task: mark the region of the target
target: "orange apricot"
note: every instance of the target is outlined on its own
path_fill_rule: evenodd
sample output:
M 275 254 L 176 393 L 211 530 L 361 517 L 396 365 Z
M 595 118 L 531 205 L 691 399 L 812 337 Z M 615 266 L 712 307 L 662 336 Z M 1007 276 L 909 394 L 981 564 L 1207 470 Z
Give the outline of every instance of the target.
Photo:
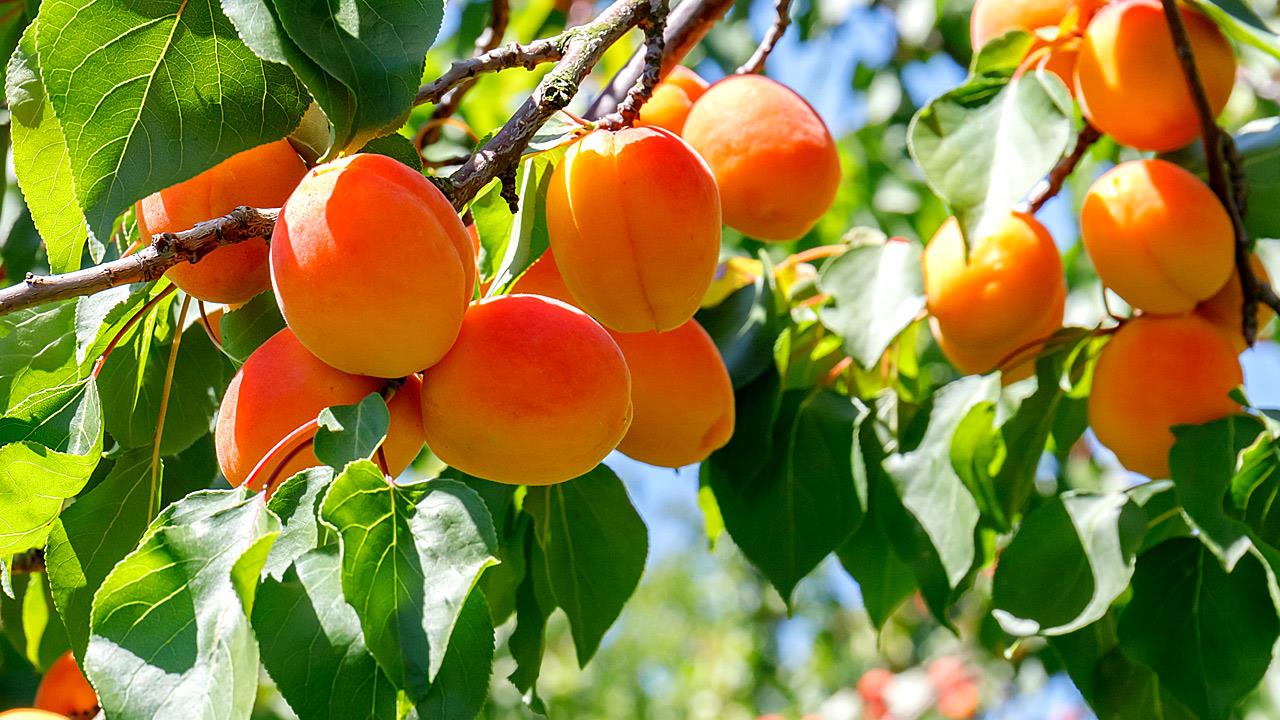
M 1151 313 L 1169 314 L 1186 312 L 1221 289 L 1229 277 L 1233 264 L 1233 230 L 1227 213 L 1213 192 L 1191 172 L 1158 158 L 1124 162 L 1101 176 L 1088 190 L 1081 209 L 1081 237 L 1101 281 L 1132 306 Z
M 719 187 L 725 223 L 753 238 L 770 241 L 791 241 L 806 234 L 833 204 L 840 180 L 840 164 L 835 144 L 823 120 L 804 99 L 787 87 L 767 77 L 752 74 L 731 76 L 714 84 L 695 103 L 684 125 L 683 137 L 709 164 Z
M 1175 440 L 1170 427 L 1182 424 L 1200 424 L 1239 412 L 1239 406 L 1227 394 L 1242 383 L 1242 371 L 1230 342 L 1208 322 L 1194 315 L 1172 316 L 1145 316 L 1127 322 L 1105 345 L 1096 366 L 1088 406 L 1089 421 L 1100 441 L 1115 453 L 1125 467 L 1155 479 L 1169 476 L 1168 454 Z
M 378 392 L 385 383 L 375 378 L 349 374 L 325 364 L 303 346 L 292 331 L 286 327 L 255 350 L 233 378 L 221 403 L 215 430 L 215 443 L 220 469 L 233 487 L 245 483 L 255 466 L 274 446 L 297 428 L 316 418 L 323 408 L 357 403 L 371 392 Z M 403 471 L 422 447 L 421 419 L 412 401 L 418 384 L 411 377 L 390 401 L 391 423 L 385 446 L 389 472 L 395 476 Z M 304 469 L 321 464 L 308 444 L 273 474 L 283 480 Z M 254 479 L 253 490 L 260 490 L 269 473 Z
M 95 712 L 99 706 L 98 698 L 93 688 L 84 676 L 71 653 L 67 652 L 55 660 L 43 677 L 37 689 L 34 702 L 35 708 L 63 715 L 90 715 Z
M 154 235 L 185 230 L 200 222 L 219 217 L 242 205 L 269 208 L 282 205 L 308 170 L 287 140 L 280 140 L 241 152 L 193 178 L 153 194 L 137 202 L 137 215 L 140 234 L 148 244 Z M 183 261 L 166 271 L 166 276 L 182 290 L 201 300 L 224 303 L 243 303 L 270 286 L 267 242 L 260 237 L 217 248 L 194 264 Z
M 1015 211 L 1002 220 L 989 235 L 970 238 L 969 257 L 965 257 L 964 239 L 955 217 L 946 221 L 924 250 L 922 262 L 926 297 L 934 335 L 947 358 L 963 373 L 983 373 L 998 369 L 1028 374 L 1037 349 L 1036 341 L 1049 337 L 1062 323 L 1066 293 L 1065 278 L 1061 260 L 1050 234 L 1033 216 Z M 1007 360 L 1013 363 L 998 367 Z
M 548 235 L 561 273 L 577 305 L 605 326 L 620 332 L 667 331 L 691 319 L 714 275 L 720 246 L 721 218 L 719 195 L 709 168 L 680 137 L 661 128 L 641 127 L 611 131 L 598 129 L 572 144 L 551 178 L 547 198 Z
M 577 306 L 561 275 L 552 249 L 547 249 L 517 280 L 511 288 L 511 294 L 528 294 L 539 295 Z
M 445 354 L 453 342 L 474 289 L 476 274 L 475 256 L 465 226 L 445 196 L 421 174 L 386 156 L 358 153 L 317 167 L 308 173 L 283 208 L 272 238 L 270 260 L 272 281 L 283 316 L 302 344 L 326 363 L 350 373 L 389 378 L 402 377 L 431 366 Z
M 630 373 L 618 345 L 601 326 L 577 308 L 549 298 L 522 294 L 498 296 L 474 303 L 468 311 L 457 341 L 445 358 L 423 374 L 422 419 L 428 446 L 442 461 L 466 473 L 489 480 L 511 484 L 546 485 L 568 480 L 590 471 L 623 439 L 632 417 Z
M 649 99 L 642 107 L 638 120 L 639 124 L 658 126 L 677 134 L 681 133 L 688 115 L 694 103 L 710 85 L 692 70 L 683 66 L 676 66 L 654 89 Z
M 1057 28 L 1073 5 L 1072 0 L 975 0 L 970 17 L 970 31 L 972 47 L 975 52 L 988 42 L 1014 30 L 1023 30 L 1031 33 L 1044 28 Z
M 34 708 L 18 708 L 0 712 L 0 719 L 7 720 L 67 720 L 67 716 L 62 714 Z
M 1125 0 L 1104 6 L 1086 28 L 1076 67 L 1076 87 L 1082 110 L 1091 123 L 1121 143 L 1143 150 L 1166 151 L 1185 146 L 1200 134 L 1199 118 L 1180 67 L 1160 0 Z M 1233 88 L 1237 65 L 1229 42 L 1211 20 L 1184 4 L 1180 8 L 1189 35 L 1197 68 L 1212 110 L 1216 115 L 1224 108 Z
M 1247 349 L 1242 333 L 1243 319 L 1243 291 L 1238 273 L 1232 272 L 1226 284 L 1213 296 L 1197 305 L 1194 312 L 1211 323 L 1225 334 L 1239 353 Z M 1270 284 L 1270 277 L 1260 258 L 1255 254 L 1250 256 L 1250 263 L 1256 278 L 1262 283 Z M 1265 304 L 1259 303 L 1256 312 L 1256 327 L 1260 333 L 1275 314 Z

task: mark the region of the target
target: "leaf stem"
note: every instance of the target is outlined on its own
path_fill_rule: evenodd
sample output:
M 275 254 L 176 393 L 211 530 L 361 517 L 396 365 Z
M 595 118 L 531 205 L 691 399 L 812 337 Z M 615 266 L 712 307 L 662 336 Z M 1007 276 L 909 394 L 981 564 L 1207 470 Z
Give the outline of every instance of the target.
M 159 513 L 160 507 L 162 477 L 159 471 L 162 438 L 167 415 L 176 363 L 183 334 L 183 328 L 192 297 L 185 294 L 175 327 L 163 383 L 152 451 L 148 518 L 153 519 Z

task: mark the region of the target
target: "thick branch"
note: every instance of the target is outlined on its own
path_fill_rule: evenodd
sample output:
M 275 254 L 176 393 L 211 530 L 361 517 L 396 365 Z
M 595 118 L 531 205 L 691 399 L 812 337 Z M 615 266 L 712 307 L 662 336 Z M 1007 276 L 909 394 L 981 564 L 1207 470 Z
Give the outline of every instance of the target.
M 642 23 L 645 33 L 644 67 L 640 77 L 615 112 L 601 119 L 600 126 L 613 129 L 632 126 L 638 117 L 642 107 L 648 100 L 661 79 L 665 44 L 664 34 L 668 10 L 666 0 L 651 0 L 651 16 Z
M 180 233 L 162 233 L 154 237 L 151 243 L 132 255 L 83 270 L 52 276 L 37 276 L 29 274 L 24 281 L 0 290 L 0 315 L 50 302 L 97 293 L 121 285 L 158 279 L 167 269 L 182 261 L 195 262 L 219 247 L 258 237 L 270 237 L 279 210 L 238 207 L 229 214 L 197 225 Z
M 1234 235 L 1234 257 L 1243 295 L 1242 316 L 1242 333 L 1247 345 L 1253 345 L 1257 331 L 1257 306 L 1261 301 L 1280 314 L 1280 299 L 1272 287 L 1260 281 L 1254 273 L 1250 260 L 1251 251 L 1243 219 L 1243 208 L 1246 197 L 1243 181 L 1244 177 L 1232 138 L 1217 125 L 1216 117 L 1202 83 L 1187 30 L 1176 0 L 1162 0 L 1162 6 L 1188 90 L 1199 117 L 1210 187 L 1222 203 L 1231 221 Z
M 476 83 L 477 77 L 473 75 L 459 83 L 442 96 L 433 111 L 429 122 L 424 125 L 424 130 L 419 136 L 417 145 L 420 150 L 438 140 L 443 128 L 442 121 L 454 115 L 459 107 L 464 96 Z M 508 0 L 492 0 L 490 25 L 476 39 L 474 57 L 481 57 L 497 49 L 505 34 L 509 19 L 509 9 Z
M 413 104 L 439 103 L 448 92 L 481 74 L 519 67 L 531 70 L 541 64 L 559 60 L 564 56 L 565 48 L 573 31 L 571 30 L 552 37 L 540 39 L 525 45 L 514 43 L 494 49 L 474 57 L 453 62 L 448 70 L 437 79 L 420 87 Z
M 790 8 L 791 0 L 776 0 L 776 17 L 774 22 L 749 60 L 736 70 L 736 74 L 750 74 L 762 72 L 768 57 L 785 32 L 790 23 Z
M 1033 213 L 1038 212 L 1048 200 L 1057 195 L 1090 147 L 1101 138 L 1102 133 L 1087 121 L 1077 137 L 1076 142 L 1071 152 L 1056 163 L 1045 180 L 1033 190 L 1028 203 L 1028 212 Z

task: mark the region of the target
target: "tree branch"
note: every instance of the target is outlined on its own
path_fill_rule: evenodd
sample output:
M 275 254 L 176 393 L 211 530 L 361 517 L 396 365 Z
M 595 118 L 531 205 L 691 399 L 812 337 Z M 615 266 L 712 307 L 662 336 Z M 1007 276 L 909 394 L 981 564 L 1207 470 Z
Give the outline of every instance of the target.
M 11 560 L 10 569 L 11 573 L 15 575 L 38 572 L 44 572 L 46 566 L 45 562 L 44 551 L 40 549 L 34 549 L 13 556 Z
M 458 109 L 464 96 L 476 84 L 477 76 L 473 75 L 452 88 L 442 96 L 433 111 L 429 122 L 424 125 L 424 129 L 417 139 L 419 151 L 438 140 L 443 128 L 441 121 L 454 115 Z M 498 48 L 505 34 L 509 19 L 509 9 L 508 0 L 492 0 L 490 23 L 476 40 L 474 57 L 482 57 Z
M 519 67 L 531 70 L 541 64 L 559 60 L 564 56 L 565 46 L 570 38 L 571 30 L 555 36 L 536 40 L 526 45 L 515 43 L 496 48 L 474 57 L 453 62 L 448 70 L 434 81 L 421 86 L 413 102 L 414 106 L 430 103 L 440 103 L 447 93 L 481 74 Z
M 736 74 L 752 74 L 762 72 L 768 57 L 785 32 L 790 23 L 790 6 L 791 0 L 776 0 L 776 16 L 775 21 L 765 34 L 760 44 L 747 62 L 742 65 L 736 70 Z
M 632 126 L 639 115 L 642 107 L 652 95 L 654 89 L 661 80 L 665 43 L 664 35 L 668 11 L 667 0 L 651 0 L 651 15 L 641 25 L 645 32 L 644 65 L 642 73 L 617 110 L 600 120 L 600 126 L 613 129 Z
M 1232 138 L 1217 125 L 1216 118 L 1200 78 L 1188 33 L 1176 0 L 1161 0 L 1165 17 L 1188 89 L 1199 118 L 1210 187 L 1224 206 L 1230 219 L 1234 236 L 1234 258 L 1243 296 L 1242 315 L 1242 333 L 1247 345 L 1253 345 L 1257 331 L 1257 306 L 1261 301 L 1280 314 L 1280 298 L 1272 287 L 1260 281 L 1254 273 L 1250 260 L 1251 250 L 1243 219 L 1243 210 L 1247 198 L 1243 174 Z
M 1090 147 L 1101 138 L 1103 133 L 1086 121 L 1078 135 L 1072 151 L 1056 163 L 1045 180 L 1034 189 L 1028 201 L 1028 212 L 1033 214 L 1039 211 L 1048 200 L 1057 195 Z

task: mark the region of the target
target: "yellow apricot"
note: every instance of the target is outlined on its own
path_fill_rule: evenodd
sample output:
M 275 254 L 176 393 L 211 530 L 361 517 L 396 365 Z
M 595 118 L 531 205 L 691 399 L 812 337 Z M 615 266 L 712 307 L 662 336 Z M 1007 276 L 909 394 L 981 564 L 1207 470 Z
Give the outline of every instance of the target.
M 1239 406 L 1227 394 L 1242 383 L 1242 372 L 1233 348 L 1223 335 L 1208 322 L 1196 316 L 1147 316 L 1128 321 L 1105 345 L 1096 366 L 1088 408 L 1089 420 L 1099 440 L 1115 453 L 1124 467 L 1156 479 L 1169 476 L 1168 454 L 1175 440 L 1170 428 L 1175 425 L 1204 423 L 1239 412 Z
M 956 219 L 951 217 L 938 231 L 924 250 L 922 262 L 926 297 L 934 335 L 949 360 L 963 373 L 983 373 L 998 369 L 1028 373 L 1031 366 L 1022 367 L 1036 354 L 1036 341 L 1049 337 L 1062 323 L 1066 291 L 1062 262 L 1049 232 L 1031 215 L 1014 211 L 1001 221 L 989 235 L 970 238 L 969 256 L 966 260 L 963 235 Z M 1017 361 L 1010 365 L 999 367 L 1005 360 Z
M 1243 305 L 1243 293 L 1239 276 L 1233 271 L 1225 285 L 1213 296 L 1197 305 L 1194 312 L 1217 327 L 1231 342 L 1238 353 L 1247 349 L 1242 333 Z M 1273 311 L 1265 304 L 1259 303 L 1256 312 L 1256 328 L 1261 333 L 1274 315 Z M 1260 258 L 1255 254 L 1249 258 L 1255 276 L 1261 283 L 1270 284 L 1270 277 Z
M 35 708 L 63 715 L 83 715 L 88 716 L 94 713 L 99 706 L 98 698 L 93 688 L 84 676 L 71 652 L 66 652 L 53 663 L 43 677 L 37 689 L 34 702 Z
M 345 373 L 324 363 L 308 351 L 287 327 L 274 335 L 253 352 L 231 381 L 221 404 L 215 429 L 215 445 L 219 464 L 224 476 L 234 486 L 243 485 L 257 464 L 274 446 L 297 428 L 316 418 L 323 408 L 357 403 L 370 393 L 380 391 L 385 382 L 373 378 Z M 384 449 L 390 474 L 397 475 L 406 468 L 423 445 L 420 415 L 414 401 L 418 385 L 411 377 L 396 393 L 389 404 L 391 423 Z M 321 464 L 308 444 L 274 473 L 279 481 L 304 469 Z M 251 490 L 261 490 L 269 474 L 255 478 Z
M 1096 127 L 1123 144 L 1143 150 L 1166 151 L 1185 146 L 1200 134 L 1199 118 L 1189 92 L 1159 0 L 1122 0 L 1101 8 L 1086 29 L 1076 66 L 1076 89 L 1083 113 Z M 1235 81 L 1236 63 L 1230 44 L 1212 21 L 1184 4 L 1180 8 L 1189 36 L 1199 74 L 1214 115 L 1224 109 Z
M 1186 312 L 1221 289 L 1233 269 L 1234 236 L 1228 215 L 1214 193 L 1191 173 L 1171 163 L 1156 159 L 1124 162 L 1097 179 L 1085 196 L 1081 213 L 1081 236 L 1101 281 L 1132 306 L 1151 313 L 1170 314 Z
M 34 708 L 18 708 L 0 712 L 0 719 L 5 720 L 67 720 L 67 716 L 61 714 Z
M 694 104 L 684 125 L 683 137 L 708 163 L 719 187 L 725 223 L 753 238 L 770 241 L 791 241 L 807 233 L 833 204 L 840 180 L 840 164 L 835 144 L 823 120 L 803 98 L 785 86 L 767 77 L 752 75 L 733 75 L 712 85 Z
M 683 66 L 675 66 L 667 77 L 655 87 L 649 99 L 642 107 L 638 120 L 639 124 L 658 126 L 677 134 L 681 133 L 688 115 L 694 103 L 710 85 L 692 70 Z
M 140 235 L 149 243 L 156 234 L 186 230 L 198 223 L 224 215 L 238 206 L 273 208 L 282 205 L 308 170 L 287 140 L 280 140 L 239 153 L 195 177 L 142 199 L 136 206 Z M 223 303 L 242 303 L 270 287 L 267 242 L 260 237 L 217 248 L 194 264 L 183 261 L 166 271 L 166 276 L 182 290 L 201 300 Z
M 595 130 L 571 145 L 551 178 L 547 198 L 547 218 L 550 243 L 565 282 L 577 305 L 605 326 L 623 332 L 673 329 L 692 317 L 713 277 L 718 257 L 721 231 L 720 203 L 715 181 L 705 163 L 677 136 L 662 128 L 638 127 L 615 131 Z
M 505 295 L 479 301 L 469 308 L 456 344 L 442 360 L 423 374 L 422 419 L 428 446 L 441 461 L 474 476 L 507 484 L 546 485 L 568 480 L 590 471 L 620 442 L 632 420 L 630 372 L 616 343 L 598 323 L 569 304 L 535 295 Z
M 471 241 L 457 213 L 443 194 L 421 174 L 386 156 L 358 153 L 314 168 L 303 180 L 283 208 L 272 238 L 270 259 L 272 280 L 283 316 L 302 344 L 326 363 L 350 373 L 389 378 L 405 376 L 433 365 L 452 345 L 475 285 L 476 267 Z

